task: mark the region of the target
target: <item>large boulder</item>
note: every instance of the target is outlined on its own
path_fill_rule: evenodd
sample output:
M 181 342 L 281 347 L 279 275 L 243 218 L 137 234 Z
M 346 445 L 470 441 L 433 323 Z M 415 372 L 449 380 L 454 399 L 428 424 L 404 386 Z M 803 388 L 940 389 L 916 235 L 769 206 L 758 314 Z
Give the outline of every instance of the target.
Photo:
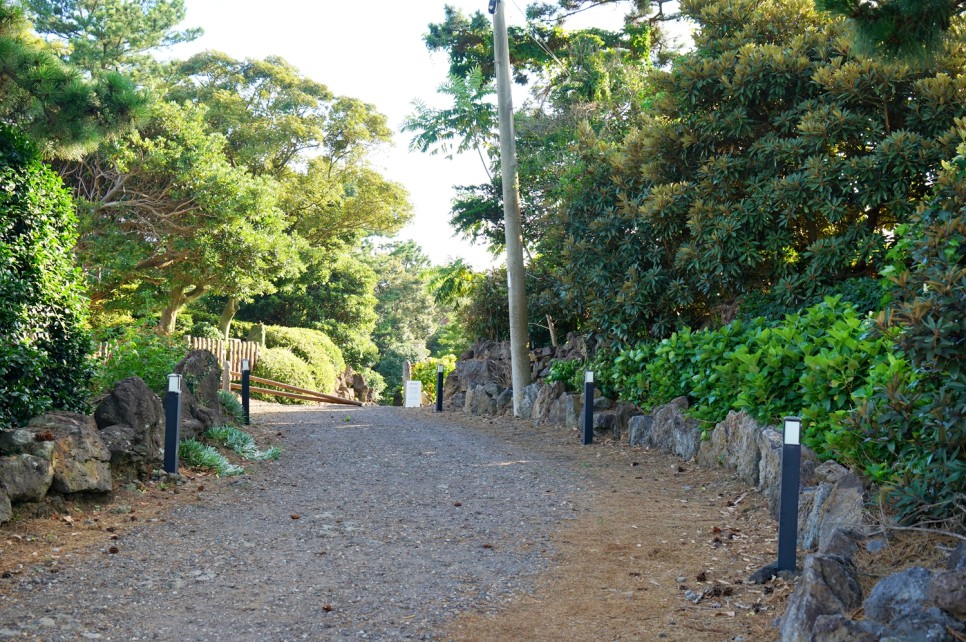
M 175 367 L 173 372 L 182 376 L 180 437 L 184 439 L 197 437 L 208 428 L 228 423 L 217 396 L 221 381 L 221 366 L 215 356 L 207 350 L 191 350 Z
M 51 412 L 31 420 L 28 427 L 33 433 L 53 437 L 53 452 L 52 456 L 53 474 L 52 490 L 65 494 L 87 491 L 107 492 L 112 489 L 111 469 L 109 465 L 111 454 L 104 442 L 101 438 L 93 417 L 67 412 Z
M 943 571 L 934 574 L 929 588 L 929 597 L 939 608 L 962 620 L 966 620 L 966 569 L 961 570 Z
M 614 437 L 618 439 L 629 432 L 629 425 L 632 418 L 644 415 L 643 411 L 636 405 L 632 403 L 624 401 L 618 401 L 615 405 L 615 412 Z
M 559 397 L 565 393 L 565 389 L 563 384 L 559 382 L 553 382 L 541 388 L 534 402 L 531 418 L 539 422 L 543 422 L 548 421 L 551 409 Z
M 824 547 L 837 531 L 858 532 L 862 528 L 864 512 L 864 486 L 859 478 L 837 463 L 830 461 L 822 464 L 815 469 L 814 478 L 818 485 L 814 487 L 802 489 L 800 498 L 799 521 L 799 545 L 802 549 L 807 550 Z
M 932 572 L 922 567 L 913 567 L 904 571 L 884 578 L 874 586 L 864 604 L 864 612 L 867 619 L 886 623 L 905 618 L 932 605 L 929 590 L 932 578 Z
M 684 397 L 679 397 L 666 404 L 655 409 L 650 429 L 638 437 L 640 445 L 657 449 L 663 452 L 676 454 L 687 460 L 691 459 L 697 455 L 700 442 L 700 425 L 697 420 L 685 416 L 684 412 L 688 407 L 688 400 Z
M 724 421 L 717 424 L 711 432 L 708 440 L 702 441 L 697 459 L 699 464 L 708 468 L 720 466 L 737 473 L 739 479 L 750 485 L 757 486 L 759 482 L 761 453 L 759 445 L 759 436 L 761 429 L 757 422 L 744 411 L 739 412 L 731 411 Z
M 16 455 L 29 453 L 35 442 L 34 434 L 28 430 L 20 428 L 18 429 L 4 430 L 0 430 L 0 455 Z
M 780 625 L 780 642 L 809 642 L 813 640 L 812 633 L 819 616 L 833 616 L 852 611 L 862 604 L 862 593 L 852 562 L 835 556 L 811 555 L 805 559 L 801 576 L 794 592 L 790 598 Z
M 144 383 L 139 377 L 130 377 L 117 383 L 95 409 L 94 418 L 110 454 L 111 467 L 115 472 L 127 477 L 148 474 L 162 462 L 165 427 L 165 416 L 161 401 Z
M 650 438 L 650 434 L 653 424 L 653 417 L 650 415 L 638 415 L 633 417 L 629 421 L 629 445 L 634 446 L 642 446 L 649 442 Z
M 51 486 L 53 479 L 53 468 L 51 459 L 27 454 L 0 457 L 0 488 L 9 501 L 15 503 L 30 501 L 38 501 L 44 497 Z
M 525 419 L 531 419 L 536 402 L 544 385 L 538 381 L 529 385 L 524 389 L 520 405 L 520 418 Z

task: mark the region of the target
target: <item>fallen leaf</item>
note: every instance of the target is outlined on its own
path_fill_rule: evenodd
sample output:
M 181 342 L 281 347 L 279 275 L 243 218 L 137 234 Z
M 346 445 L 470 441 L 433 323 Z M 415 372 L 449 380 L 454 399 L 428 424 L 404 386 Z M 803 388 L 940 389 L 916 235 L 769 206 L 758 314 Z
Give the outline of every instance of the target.
M 332 611 L 333 609 L 332 605 L 330 604 L 325 604 L 322 606 L 322 610 L 327 613 Z
M 462 503 L 458 501 L 456 503 L 455 501 L 453 505 L 456 507 L 461 507 L 462 505 Z
M 117 554 L 119 551 L 118 547 L 114 546 L 113 546 L 109 548 L 108 551 L 111 554 Z
M 292 514 L 290 518 L 294 520 L 298 520 L 302 517 L 298 514 Z

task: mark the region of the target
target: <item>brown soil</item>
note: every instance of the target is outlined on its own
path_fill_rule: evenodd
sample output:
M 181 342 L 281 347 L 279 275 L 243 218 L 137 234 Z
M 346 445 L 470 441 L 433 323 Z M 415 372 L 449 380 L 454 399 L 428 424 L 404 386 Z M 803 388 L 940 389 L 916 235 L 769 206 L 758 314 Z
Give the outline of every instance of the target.
M 511 440 L 540 441 L 586 470 L 593 491 L 577 500 L 579 518 L 557 534 L 551 568 L 538 579 L 535 590 L 502 611 L 463 616 L 451 624 L 446 634 L 458 640 L 658 640 L 730 640 L 740 636 L 749 641 L 774 638 L 773 619 L 782 613 L 792 586 L 780 580 L 763 587 L 744 583 L 751 573 L 775 559 L 777 531 L 761 496 L 721 471 L 707 471 L 664 454 L 608 443 L 579 447 L 575 432 L 533 427 L 529 422 L 513 422 Z M 482 423 L 485 428 L 500 430 L 496 424 Z

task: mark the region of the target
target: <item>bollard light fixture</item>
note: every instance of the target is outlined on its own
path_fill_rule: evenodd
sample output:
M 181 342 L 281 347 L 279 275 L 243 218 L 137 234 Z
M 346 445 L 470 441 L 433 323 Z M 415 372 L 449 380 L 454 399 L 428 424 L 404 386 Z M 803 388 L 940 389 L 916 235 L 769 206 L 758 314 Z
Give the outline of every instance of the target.
M 246 371 L 250 371 L 250 363 L 248 359 L 242 359 L 241 364 L 241 368 L 243 372 Z
M 784 418 L 784 444 L 791 445 L 800 445 L 800 437 L 802 421 L 800 417 L 789 416 Z
M 168 374 L 168 392 L 177 393 L 181 393 L 181 384 L 182 376 L 179 374 Z
M 437 373 L 442 373 L 444 372 L 444 368 L 443 364 L 438 364 L 437 369 Z
M 586 370 L 588 371 L 585 371 L 585 380 L 584 378 L 585 383 L 594 383 L 594 372 L 590 370 Z

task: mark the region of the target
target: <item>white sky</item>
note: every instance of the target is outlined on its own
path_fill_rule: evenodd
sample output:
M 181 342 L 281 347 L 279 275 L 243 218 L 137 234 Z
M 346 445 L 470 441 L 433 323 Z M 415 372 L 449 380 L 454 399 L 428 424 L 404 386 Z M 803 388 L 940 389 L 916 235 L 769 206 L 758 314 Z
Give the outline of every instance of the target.
M 494 261 L 482 247 L 475 247 L 453 235 L 448 223 L 452 186 L 482 183 L 487 177 L 477 156 L 465 155 L 452 160 L 408 150 L 409 136 L 398 131 L 415 98 L 440 106 L 435 89 L 446 79 L 447 65 L 444 52 L 430 56 L 421 38 L 430 22 L 442 22 L 445 3 L 460 8 L 468 15 L 477 10 L 487 15 L 488 0 L 316 0 L 187 0 L 186 26 L 204 28 L 205 34 L 193 43 L 176 48 L 172 53 L 180 59 L 205 49 L 219 50 L 239 59 L 279 55 L 297 67 L 305 75 L 328 86 L 334 93 L 365 100 L 386 116 L 395 133 L 395 145 L 373 160 L 386 177 L 401 183 L 409 190 L 416 214 L 414 220 L 399 236 L 417 241 L 436 265 L 460 257 L 480 269 Z M 573 26 L 593 25 L 616 29 L 624 7 L 595 9 L 584 13 Z M 507 0 L 506 17 L 510 24 L 522 24 L 526 0 Z

